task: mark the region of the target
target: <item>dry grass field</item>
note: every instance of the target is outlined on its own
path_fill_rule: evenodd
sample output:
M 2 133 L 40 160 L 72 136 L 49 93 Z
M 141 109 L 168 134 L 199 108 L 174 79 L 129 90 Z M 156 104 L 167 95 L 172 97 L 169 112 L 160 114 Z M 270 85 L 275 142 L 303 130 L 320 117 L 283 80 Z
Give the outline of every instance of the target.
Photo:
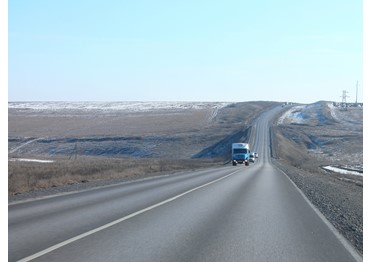
M 127 177 L 137 175 L 148 175 L 158 172 L 204 167 L 223 164 L 229 157 L 231 142 L 247 140 L 250 124 L 260 113 L 277 104 L 272 102 L 222 103 L 152 103 L 91 103 L 16 103 L 10 104 L 8 116 L 9 121 L 8 140 L 9 163 L 8 167 L 9 195 L 45 188 L 97 180 Z M 35 160 L 53 161 L 55 162 L 33 162 L 29 160 Z M 18 161 L 23 158 L 30 161 Z
M 176 170 L 191 170 L 217 164 L 209 160 L 180 160 L 168 161 L 164 159 L 119 158 L 105 157 L 80 156 L 75 160 L 71 160 L 60 158 L 54 158 L 54 162 L 42 163 L 44 162 L 10 161 L 8 166 L 9 168 L 9 194 L 17 194 L 34 190 L 39 189 L 84 183 L 101 180 L 120 179 L 124 179 L 130 177 L 142 176 L 146 174 L 164 174 Z

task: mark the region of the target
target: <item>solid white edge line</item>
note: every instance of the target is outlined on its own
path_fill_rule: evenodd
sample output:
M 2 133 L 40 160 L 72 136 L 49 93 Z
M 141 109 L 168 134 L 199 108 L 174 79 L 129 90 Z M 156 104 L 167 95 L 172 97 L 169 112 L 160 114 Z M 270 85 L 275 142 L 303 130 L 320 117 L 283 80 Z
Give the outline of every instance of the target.
M 318 209 L 306 196 L 300 189 L 290 178 L 284 171 L 274 165 L 273 165 L 275 168 L 285 175 L 286 178 L 290 181 L 305 200 L 320 218 L 327 226 L 335 236 L 356 261 L 360 262 L 364 261 L 361 255 L 349 242 L 331 223 Z
M 229 177 L 242 170 L 238 170 L 233 172 L 229 174 L 217 179 L 197 187 L 180 194 L 158 203 L 143 209 L 121 218 L 116 220 L 94 229 L 64 241 L 34 254 L 17 261 L 20 262 L 27 262 L 51 252 L 64 246 L 81 239 L 88 236 L 105 229 L 115 225 L 129 219 L 141 214 L 175 200 L 192 192 L 212 184 Z

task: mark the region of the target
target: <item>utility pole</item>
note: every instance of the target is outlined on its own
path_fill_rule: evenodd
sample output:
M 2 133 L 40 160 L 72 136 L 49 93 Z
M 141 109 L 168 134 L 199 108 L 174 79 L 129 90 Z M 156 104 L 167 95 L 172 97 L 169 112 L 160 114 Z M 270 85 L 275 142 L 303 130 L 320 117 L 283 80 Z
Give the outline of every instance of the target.
M 355 104 L 357 107 L 358 101 L 357 103 L 358 93 L 358 82 L 357 80 L 356 87 L 356 100 Z

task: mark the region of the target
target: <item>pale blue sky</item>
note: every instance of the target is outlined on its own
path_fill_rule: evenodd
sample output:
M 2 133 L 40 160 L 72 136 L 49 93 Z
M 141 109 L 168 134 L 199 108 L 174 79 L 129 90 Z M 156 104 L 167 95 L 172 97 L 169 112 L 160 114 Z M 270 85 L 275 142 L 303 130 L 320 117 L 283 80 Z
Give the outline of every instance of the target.
M 291 101 L 309 103 L 321 100 L 341 101 L 342 90 L 349 90 L 350 101 L 355 101 L 355 86 L 357 79 L 362 87 L 362 1 L 350 0 L 328 0 L 296 1 L 292 0 L 232 1 L 76 1 L 36 1 L 16 0 L 8 2 L 8 41 L 9 101 L 209 101 L 252 101 L 256 100 Z M 358 100 L 363 100 L 361 86 Z

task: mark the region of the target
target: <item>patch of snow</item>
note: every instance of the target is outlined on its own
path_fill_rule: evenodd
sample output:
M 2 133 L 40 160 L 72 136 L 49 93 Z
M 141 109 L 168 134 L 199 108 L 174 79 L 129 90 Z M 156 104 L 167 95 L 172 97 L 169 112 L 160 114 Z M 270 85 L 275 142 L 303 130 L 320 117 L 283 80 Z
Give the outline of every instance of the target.
M 45 163 L 52 163 L 56 161 L 51 160 L 47 160 L 31 159 L 16 158 L 12 158 L 8 160 L 13 162 L 17 161 L 24 162 L 30 162 Z
M 207 122 L 210 122 L 217 116 L 218 112 L 222 107 L 217 107 L 213 109 L 210 114 L 208 118 Z
M 335 109 L 335 105 L 334 107 L 333 103 L 327 103 L 328 108 L 329 106 L 331 116 L 334 118 L 332 119 L 339 120 L 336 114 Z
M 284 122 L 295 123 L 303 123 L 303 121 L 305 116 L 306 115 L 301 112 L 299 112 L 305 108 L 304 104 L 300 106 L 296 106 L 291 108 L 284 113 L 283 114 L 278 120 L 277 124 L 280 125 L 284 123 Z
M 337 173 L 344 174 L 354 175 L 363 176 L 363 173 L 355 171 L 352 171 L 336 167 L 330 166 L 326 166 L 322 168 L 324 168 L 324 169 L 332 171 Z
M 9 153 L 13 153 L 23 147 L 33 142 L 43 139 L 44 138 L 36 138 L 38 139 L 34 139 L 24 143 L 21 145 L 15 148 L 11 149 Z

